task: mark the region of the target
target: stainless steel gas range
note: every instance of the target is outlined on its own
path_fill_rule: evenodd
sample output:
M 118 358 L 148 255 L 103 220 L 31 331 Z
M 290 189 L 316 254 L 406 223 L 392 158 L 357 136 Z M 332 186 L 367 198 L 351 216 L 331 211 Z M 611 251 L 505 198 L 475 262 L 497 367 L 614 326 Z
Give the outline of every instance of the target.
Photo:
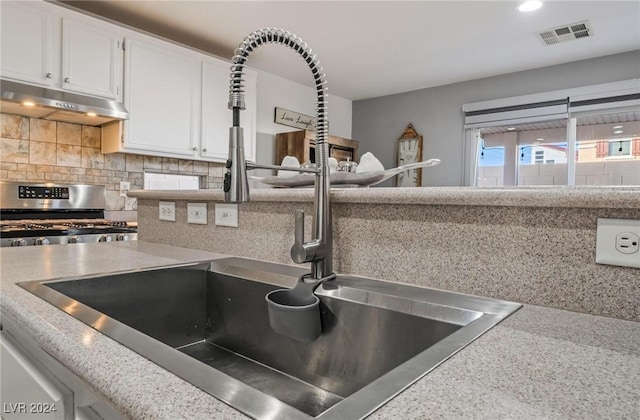
M 32 184 L 24 182 L 11 182 L 1 181 L 0 186 L 0 247 L 64 244 L 137 240 L 137 224 L 129 222 L 104 220 L 104 211 L 106 206 L 105 187 L 92 185 L 72 185 L 45 183 L 41 184 Z

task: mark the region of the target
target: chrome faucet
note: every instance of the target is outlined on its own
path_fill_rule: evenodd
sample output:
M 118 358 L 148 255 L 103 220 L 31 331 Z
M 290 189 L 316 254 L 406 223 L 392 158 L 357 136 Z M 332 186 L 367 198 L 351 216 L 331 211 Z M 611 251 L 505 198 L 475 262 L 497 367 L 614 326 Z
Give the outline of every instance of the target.
M 249 202 L 249 189 L 246 171 L 250 169 L 282 169 L 315 173 L 314 195 L 313 240 L 304 242 L 304 212 L 300 209 L 295 211 L 295 242 L 291 249 L 291 257 L 297 264 L 311 262 L 311 274 L 314 279 L 323 279 L 332 275 L 332 236 L 330 198 L 330 186 L 327 137 L 328 131 L 326 82 L 322 67 L 311 49 L 297 36 L 281 29 L 267 28 L 253 32 L 247 36 L 235 51 L 232 60 L 228 106 L 233 112 L 233 124 L 229 132 L 229 157 L 226 163 L 227 170 L 224 180 L 225 201 L 230 202 Z M 315 83 L 317 97 L 316 104 L 316 151 L 319 161 L 316 168 L 295 168 L 272 165 L 260 165 L 245 161 L 244 150 L 243 130 L 240 124 L 240 111 L 245 109 L 243 78 L 244 67 L 250 53 L 259 46 L 268 43 L 274 43 L 288 46 L 300 55 L 310 67 Z

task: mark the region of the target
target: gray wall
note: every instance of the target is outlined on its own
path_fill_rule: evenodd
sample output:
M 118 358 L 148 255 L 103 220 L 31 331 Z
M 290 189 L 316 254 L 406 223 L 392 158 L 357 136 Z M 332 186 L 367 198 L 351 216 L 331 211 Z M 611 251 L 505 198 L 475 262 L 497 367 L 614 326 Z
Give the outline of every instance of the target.
M 604 83 L 640 78 L 640 50 L 625 53 L 475 80 L 360 101 L 353 102 L 352 138 L 360 141 L 360 154 L 370 151 L 388 168 L 396 167 L 396 140 L 410 122 L 424 138 L 423 159 L 440 158 L 443 162 L 438 166 L 423 170 L 423 186 L 463 186 L 463 118 L 462 105 L 466 103 L 503 98 Z M 380 186 L 392 186 L 391 180 Z

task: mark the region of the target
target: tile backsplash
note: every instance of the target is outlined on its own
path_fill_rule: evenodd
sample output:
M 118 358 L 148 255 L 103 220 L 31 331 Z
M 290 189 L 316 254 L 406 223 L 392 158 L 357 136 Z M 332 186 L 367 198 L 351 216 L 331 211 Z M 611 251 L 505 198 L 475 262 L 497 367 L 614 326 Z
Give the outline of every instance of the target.
M 120 181 L 130 182 L 132 189 L 143 189 L 144 172 L 191 175 L 200 177 L 200 188 L 222 189 L 223 171 L 223 164 L 189 160 L 127 154 L 101 154 L 101 129 L 97 127 L 31 118 L 1 113 L 0 124 L 0 180 L 15 181 L 72 183 L 106 185 L 107 203 L 107 210 L 131 210 L 135 208 L 135 200 L 119 196 Z

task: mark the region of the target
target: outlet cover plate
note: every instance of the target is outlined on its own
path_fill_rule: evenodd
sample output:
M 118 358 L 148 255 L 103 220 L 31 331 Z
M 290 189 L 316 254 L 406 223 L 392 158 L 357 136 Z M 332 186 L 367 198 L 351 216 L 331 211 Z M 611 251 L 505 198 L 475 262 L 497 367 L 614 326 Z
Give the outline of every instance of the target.
M 159 220 L 167 221 L 171 221 L 176 222 L 175 206 L 175 202 L 159 201 Z
M 120 197 L 127 197 L 127 191 L 129 191 L 131 187 L 130 186 L 130 182 L 126 181 L 121 181 L 119 187 L 120 187 L 119 194 Z
M 187 222 L 191 224 L 200 224 L 205 225 L 208 223 L 207 218 L 207 203 L 187 203 Z
M 230 203 L 215 203 L 215 225 L 217 226 L 238 227 L 238 204 Z
M 618 219 L 598 218 L 597 223 L 596 258 L 596 263 L 620 266 L 640 268 L 640 251 L 630 252 L 621 252 L 617 249 L 621 237 L 632 238 L 631 243 L 635 242 L 636 238 L 640 238 L 640 220 L 626 219 Z

